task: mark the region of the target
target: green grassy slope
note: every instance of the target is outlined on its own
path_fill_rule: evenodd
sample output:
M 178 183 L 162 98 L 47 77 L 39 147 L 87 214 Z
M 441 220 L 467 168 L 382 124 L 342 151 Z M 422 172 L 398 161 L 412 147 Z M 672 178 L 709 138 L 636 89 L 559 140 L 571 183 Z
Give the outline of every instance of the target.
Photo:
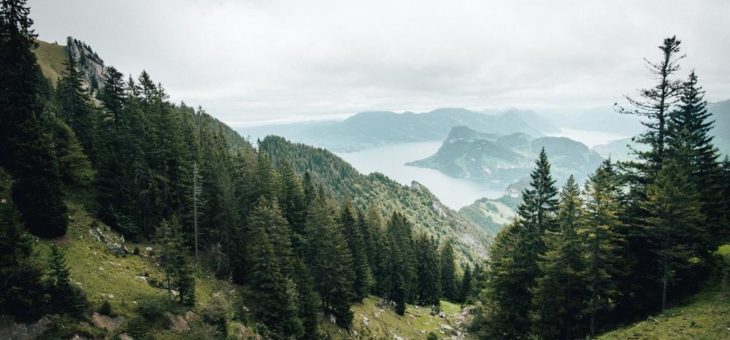
M 149 256 L 146 247 L 155 247 L 147 244 L 122 243 L 130 251 L 137 247 L 141 249 L 141 255 L 116 256 L 109 248 L 107 242 L 99 241 L 90 230 L 99 229 L 110 239 L 121 240 L 119 236 L 90 215 L 79 202 L 70 202 L 68 206 L 69 210 L 69 228 L 67 234 L 62 238 L 54 240 L 40 240 L 35 246 L 41 255 L 46 256 L 50 251 L 51 242 L 57 244 L 66 256 L 72 282 L 82 288 L 93 309 L 97 309 L 105 300 L 110 302 L 113 312 L 129 320 L 137 315 L 137 306 L 144 301 L 166 299 L 168 295 L 167 290 L 148 283 L 153 281 L 162 282 L 164 276 L 155 260 Z M 190 309 L 197 312 L 210 301 L 214 295 L 221 294 L 229 301 L 233 301 L 236 290 L 232 284 L 215 279 L 205 273 L 199 272 L 196 276 L 196 306 Z M 160 339 L 176 334 L 166 329 L 160 329 L 153 338 Z
M 361 303 L 353 306 L 354 317 L 352 331 L 348 331 L 338 328 L 328 321 L 322 321 L 323 330 L 333 339 L 393 339 L 397 337 L 404 339 L 425 339 L 430 332 L 441 338 L 450 338 L 460 332 L 458 321 L 461 311 L 460 306 L 446 301 L 441 301 L 442 317 L 438 315 L 431 315 L 430 308 L 408 305 L 405 315 L 401 316 L 395 313 L 392 308 L 386 308 L 378 305 L 379 298 L 371 296 L 367 298 Z
M 725 260 L 725 275 L 724 282 L 712 282 L 699 293 L 691 297 L 685 305 L 669 309 L 663 313 L 627 327 L 604 334 L 598 339 L 718 339 L 730 339 L 730 282 L 728 282 L 730 274 L 730 245 L 724 245 L 718 252 Z
M 66 46 L 55 43 L 50 43 L 38 40 L 38 48 L 34 51 L 37 57 L 38 62 L 45 77 L 47 77 L 55 85 L 65 70 L 64 63 L 68 61 L 68 54 L 66 48 Z

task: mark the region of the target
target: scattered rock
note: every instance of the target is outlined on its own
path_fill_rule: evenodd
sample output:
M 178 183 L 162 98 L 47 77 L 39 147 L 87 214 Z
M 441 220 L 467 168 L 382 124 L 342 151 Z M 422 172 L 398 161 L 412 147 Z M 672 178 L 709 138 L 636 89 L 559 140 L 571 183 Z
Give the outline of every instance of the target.
M 112 317 L 106 316 L 95 312 L 92 316 L 92 320 L 93 324 L 97 327 L 102 328 L 110 332 L 113 332 L 119 329 L 125 322 L 125 318 L 121 316 L 116 317 Z
M 190 330 L 189 324 L 183 316 L 175 315 L 169 312 L 165 312 L 164 315 L 170 323 L 169 329 L 178 333 Z
M 119 335 L 119 340 L 134 340 L 133 338 L 126 333 L 123 333 Z
M 36 322 L 27 324 L 16 323 L 10 318 L 6 316 L 0 316 L 0 339 L 34 339 L 39 338 L 41 334 L 47 330 L 52 322 L 52 316 L 44 316 Z
M 194 321 L 198 319 L 198 315 L 195 313 L 191 311 L 189 311 L 185 313 L 185 320 L 189 322 L 190 322 Z

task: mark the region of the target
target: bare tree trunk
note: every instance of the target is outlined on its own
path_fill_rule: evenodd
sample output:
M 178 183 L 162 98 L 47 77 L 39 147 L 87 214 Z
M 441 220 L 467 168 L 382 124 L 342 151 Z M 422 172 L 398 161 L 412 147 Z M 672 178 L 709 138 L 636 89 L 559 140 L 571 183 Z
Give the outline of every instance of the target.
M 667 291 L 668 281 L 668 265 L 665 263 L 663 267 L 662 286 L 662 297 L 661 308 L 662 312 L 664 312 L 666 307 Z

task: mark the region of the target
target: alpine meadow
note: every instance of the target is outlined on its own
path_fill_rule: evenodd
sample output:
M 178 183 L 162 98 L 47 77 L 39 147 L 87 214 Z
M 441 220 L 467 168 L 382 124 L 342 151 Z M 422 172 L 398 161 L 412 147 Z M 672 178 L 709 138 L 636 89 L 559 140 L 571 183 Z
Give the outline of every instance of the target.
M 727 60 L 730 4 L 720 1 L 592 2 L 557 1 L 549 6 L 538 1 L 376 2 L 366 5 L 353 2 L 162 1 L 158 2 L 0 0 L 0 339 L 730 339 L 730 65 Z

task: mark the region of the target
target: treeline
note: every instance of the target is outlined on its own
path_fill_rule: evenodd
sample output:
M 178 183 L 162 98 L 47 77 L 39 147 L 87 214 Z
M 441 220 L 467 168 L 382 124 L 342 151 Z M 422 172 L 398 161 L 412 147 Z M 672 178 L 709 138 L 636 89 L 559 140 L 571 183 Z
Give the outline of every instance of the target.
M 721 160 L 709 134 L 713 123 L 695 73 L 691 72 L 685 81 L 674 79 L 679 66 L 680 41 L 673 37 L 665 40 L 660 47 L 662 58 L 649 66 L 657 80 L 654 88 L 641 90 L 639 99 L 628 98 L 630 108 L 619 108 L 619 112 L 643 116 L 647 130 L 633 140 L 647 146 L 647 151 L 636 151 L 637 161 L 616 163 L 606 160 L 587 181 L 582 191 L 572 176 L 559 192 L 552 178 L 547 154 L 542 152 L 531 175 L 530 186 L 524 190 L 516 221 L 504 229 L 495 239 L 482 286 L 481 312 L 473 326 L 480 337 L 492 339 L 537 338 L 581 338 L 666 308 L 669 304 L 694 292 L 709 274 L 713 265 L 713 251 L 729 238 L 728 228 L 730 176 L 730 162 Z
M 239 313 L 257 321 L 259 334 L 275 338 L 320 338 L 319 323 L 323 317 L 346 329 L 352 323 L 351 305 L 374 293 L 404 315 L 407 302 L 438 307 L 440 298 L 461 301 L 472 295 L 472 272 L 467 266 L 461 279 L 450 242 L 414 233 L 410 220 L 396 211 L 385 221 L 375 203 L 367 209 L 358 209 L 348 199 L 334 200 L 319 181 L 306 172 L 302 177 L 283 157 L 273 164 L 268 155 L 198 108 L 170 103 L 164 88 L 143 71 L 137 78 L 127 77 L 113 67 L 107 67 L 103 89 L 93 98 L 74 58 L 69 58 L 64 76 L 55 88 L 42 76 L 34 54 L 35 36 L 25 1 L 3 1 L 0 14 L 2 20 L 0 120 L 0 174 L 3 232 L 0 241 L 3 278 L 0 290 L 0 312 L 26 320 L 51 312 L 83 317 L 90 309 L 81 292 L 70 285 L 63 254 L 57 249 L 50 258 L 51 274 L 44 274 L 27 232 L 41 238 L 63 237 L 68 227 L 66 200 L 76 200 L 130 240 L 156 243 L 156 257 L 165 276 L 165 288 L 178 291 L 177 301 L 184 305 L 195 305 L 195 276 L 203 270 L 240 285 L 244 301 L 252 310 Z

